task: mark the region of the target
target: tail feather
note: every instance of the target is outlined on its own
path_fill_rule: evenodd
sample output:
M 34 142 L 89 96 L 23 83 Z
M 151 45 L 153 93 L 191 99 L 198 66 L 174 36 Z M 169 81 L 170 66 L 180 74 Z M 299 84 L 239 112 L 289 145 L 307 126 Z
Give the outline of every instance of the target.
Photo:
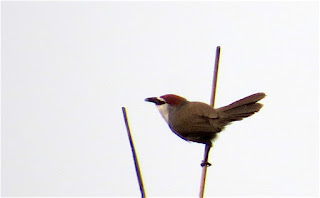
M 257 93 L 252 95 L 251 95 L 239 100 L 232 103 L 226 106 L 219 108 L 218 110 L 222 112 L 224 111 L 238 107 L 242 105 L 251 104 L 249 103 L 254 103 L 262 99 L 266 96 L 264 93 Z
M 242 120 L 243 118 L 248 117 L 257 112 L 261 109 L 263 105 L 257 102 L 266 96 L 265 95 L 264 93 L 257 93 L 255 94 L 254 94 L 239 100 L 226 106 L 216 109 L 219 113 L 220 121 L 221 121 L 220 125 L 226 125 L 231 122 L 234 121 Z

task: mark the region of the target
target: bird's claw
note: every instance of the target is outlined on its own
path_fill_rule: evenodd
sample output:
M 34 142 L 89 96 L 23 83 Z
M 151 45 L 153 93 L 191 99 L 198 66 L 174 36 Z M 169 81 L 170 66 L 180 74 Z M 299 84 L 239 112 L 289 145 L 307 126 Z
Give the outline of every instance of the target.
M 201 167 L 205 166 L 208 167 L 212 165 L 211 163 L 207 162 L 202 162 L 201 165 Z

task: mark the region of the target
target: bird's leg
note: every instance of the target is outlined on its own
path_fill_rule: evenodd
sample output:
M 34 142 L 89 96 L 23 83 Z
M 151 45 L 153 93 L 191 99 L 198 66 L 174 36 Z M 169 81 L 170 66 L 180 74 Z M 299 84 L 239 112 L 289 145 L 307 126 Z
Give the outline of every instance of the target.
M 208 162 L 209 151 L 210 151 L 212 145 L 211 140 L 209 144 L 208 142 L 205 147 L 205 151 L 203 163 L 202 161 L 201 165 L 202 167 L 205 166 L 209 167 L 210 165 L 211 167 L 211 163 Z

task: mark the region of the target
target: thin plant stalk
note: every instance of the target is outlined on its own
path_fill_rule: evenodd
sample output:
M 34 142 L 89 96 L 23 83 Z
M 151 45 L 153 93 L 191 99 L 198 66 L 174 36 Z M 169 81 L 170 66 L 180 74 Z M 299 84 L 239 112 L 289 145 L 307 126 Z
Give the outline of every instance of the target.
M 138 158 L 135 149 L 129 126 L 128 120 L 125 107 L 122 107 L 122 110 L 126 127 L 130 144 L 131 149 L 133 157 L 135 168 L 138 180 L 140 190 L 141 194 L 141 197 L 144 198 L 146 197 L 144 187 L 141 173 L 138 161 Z
M 206 179 L 207 167 L 211 165 L 208 162 L 209 152 L 212 145 L 210 144 L 206 144 L 205 146 L 204 159 L 202 165 L 202 174 L 200 186 L 200 190 L 199 197 L 202 198 L 203 198 L 204 194 L 205 184 Z M 214 108 L 216 92 L 216 88 L 218 75 L 218 71 L 220 56 L 220 46 L 217 46 L 216 53 L 215 65 L 214 69 L 213 80 L 212 88 L 211 101 L 210 103 L 213 108 Z

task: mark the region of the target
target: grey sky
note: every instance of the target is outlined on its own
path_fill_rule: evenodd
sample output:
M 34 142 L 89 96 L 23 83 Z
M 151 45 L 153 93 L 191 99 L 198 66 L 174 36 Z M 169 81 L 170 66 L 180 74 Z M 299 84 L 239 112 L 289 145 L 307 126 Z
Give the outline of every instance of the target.
M 177 94 L 193 101 L 210 102 L 213 64 L 216 46 L 221 45 L 221 55 L 216 104 L 217 108 L 256 92 L 265 92 L 268 96 L 261 102 L 265 105 L 258 114 L 229 126 L 220 135 L 211 152 L 209 160 L 213 165 L 208 169 L 205 196 L 263 196 L 297 196 L 318 195 L 319 179 L 318 89 L 318 2 L 205 2 L 199 3 L 165 2 L 1 2 L 2 52 L 2 120 L 1 145 L 2 163 L 1 184 L 3 196 L 139 196 L 139 190 L 122 116 L 121 107 L 126 106 L 148 196 L 198 196 L 204 145 L 185 142 L 172 133 L 152 103 L 145 103 L 143 98 L 171 93 Z

